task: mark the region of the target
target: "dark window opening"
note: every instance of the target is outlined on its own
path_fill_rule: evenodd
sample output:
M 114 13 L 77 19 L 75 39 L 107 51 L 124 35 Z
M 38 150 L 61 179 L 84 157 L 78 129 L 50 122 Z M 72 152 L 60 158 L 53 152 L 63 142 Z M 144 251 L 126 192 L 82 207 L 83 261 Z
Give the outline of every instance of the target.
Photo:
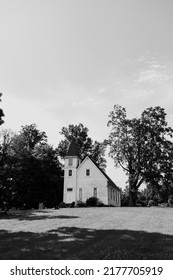
M 90 169 L 86 169 L 86 176 L 90 176 Z

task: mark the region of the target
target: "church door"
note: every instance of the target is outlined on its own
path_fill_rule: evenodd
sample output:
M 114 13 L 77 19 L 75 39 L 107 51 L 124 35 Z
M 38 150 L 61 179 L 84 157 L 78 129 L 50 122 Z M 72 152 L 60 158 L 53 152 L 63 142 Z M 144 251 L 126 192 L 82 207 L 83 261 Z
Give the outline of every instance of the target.
M 72 203 L 74 200 L 74 189 L 72 188 L 67 188 L 66 199 L 66 203 Z

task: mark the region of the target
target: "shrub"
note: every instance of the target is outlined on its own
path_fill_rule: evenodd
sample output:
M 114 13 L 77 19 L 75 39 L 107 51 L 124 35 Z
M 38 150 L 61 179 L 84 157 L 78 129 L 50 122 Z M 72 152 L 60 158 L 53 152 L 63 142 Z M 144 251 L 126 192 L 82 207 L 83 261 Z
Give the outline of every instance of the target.
M 173 207 L 173 198 L 171 196 L 168 200 L 168 205 L 169 207 Z
M 75 202 L 72 202 L 69 207 L 72 208 L 76 207 L 75 206 Z
M 122 207 L 126 207 L 129 206 L 129 191 L 127 185 L 126 188 L 124 190 L 120 189 L 121 193 L 121 205 Z
M 66 202 L 62 202 L 59 204 L 59 208 L 66 208 L 67 207 L 65 203 Z
M 159 203 L 158 206 L 164 208 L 164 207 L 168 207 L 169 206 L 168 203 L 164 202 L 166 203 Z
M 137 200 L 136 206 L 139 206 L 143 207 L 147 206 L 147 201 L 141 200 Z
M 102 201 L 98 199 L 97 204 L 96 202 L 96 207 L 104 207 L 105 206 L 103 202 Z
M 80 207 L 83 208 L 81 207 L 86 207 L 86 203 L 85 203 L 82 201 L 78 200 L 76 204 L 76 207 Z
M 153 200 L 149 200 L 148 202 L 148 206 L 151 206 L 149 207 L 153 206 L 157 206 L 157 203 Z
M 87 199 L 86 202 L 86 206 L 93 207 L 97 206 L 97 204 L 99 200 L 97 197 L 91 197 Z

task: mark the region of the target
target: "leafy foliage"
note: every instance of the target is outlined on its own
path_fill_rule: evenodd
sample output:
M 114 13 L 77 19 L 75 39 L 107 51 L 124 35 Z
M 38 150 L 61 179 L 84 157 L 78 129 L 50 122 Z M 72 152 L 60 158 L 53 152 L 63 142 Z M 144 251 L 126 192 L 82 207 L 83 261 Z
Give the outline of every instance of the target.
M 172 158 L 173 144 L 170 140 L 173 134 L 173 130 L 167 126 L 165 110 L 158 106 L 153 108 L 151 107 L 143 111 L 143 112 L 140 118 L 127 119 L 126 109 L 118 105 L 115 105 L 113 111 L 110 112 L 108 126 L 111 126 L 111 131 L 109 137 L 108 143 L 110 147 L 110 155 L 114 160 L 116 166 L 121 166 L 128 175 L 129 189 L 129 203 L 132 207 L 136 204 L 137 194 L 139 188 L 143 182 L 149 184 L 158 189 L 159 184 L 164 182 L 169 190 L 172 179 Z
M 0 159 L 1 165 L 1 199 L 1 204 L 5 201 L 9 203 L 12 206 L 28 208 L 38 208 L 39 202 L 43 202 L 45 206 L 52 207 L 60 203 L 62 200 L 63 181 L 62 176 L 62 167 L 58 159 L 57 151 L 47 143 L 47 138 L 45 133 L 38 130 L 35 124 L 23 127 L 19 133 L 20 134 L 11 134 L 5 131 L 1 138 L 1 155 Z
M 80 200 L 79 199 L 76 203 L 76 207 L 77 207 L 81 208 L 86 207 L 86 203 Z
M 4 122 L 5 121 L 1 118 L 4 117 L 4 114 L 2 109 L 0 107 L 0 124 L 1 126 Z M 2 93 L 0 93 L 0 101 L 1 103 L 1 99 Z
M 129 204 L 129 191 L 127 185 L 126 188 L 124 190 L 120 189 L 121 203 L 121 205 L 122 207 L 130 205 Z
M 64 136 L 65 139 L 59 142 L 58 149 L 57 149 L 59 154 L 63 159 L 67 153 L 69 145 L 73 138 L 75 138 L 77 146 L 78 146 L 80 156 L 82 161 L 86 156 L 90 156 L 99 166 L 100 168 L 105 169 L 106 165 L 106 161 L 104 157 L 105 153 L 106 146 L 105 146 L 104 142 L 93 141 L 88 135 L 88 128 L 84 127 L 84 125 L 80 123 L 79 125 L 73 125 L 71 124 L 67 127 L 62 127 L 60 134 Z
M 99 202 L 99 199 L 96 197 L 91 197 L 87 199 L 86 202 L 86 206 L 92 207 L 96 207 Z

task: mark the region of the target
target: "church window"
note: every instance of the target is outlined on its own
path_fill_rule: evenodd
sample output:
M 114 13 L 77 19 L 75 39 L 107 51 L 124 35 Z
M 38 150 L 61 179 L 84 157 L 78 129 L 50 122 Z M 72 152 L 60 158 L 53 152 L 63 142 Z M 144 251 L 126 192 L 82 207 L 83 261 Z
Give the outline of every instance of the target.
M 95 187 L 93 191 L 93 196 L 96 197 L 97 197 L 97 188 Z
M 69 158 L 68 165 L 71 166 L 73 165 L 73 159 L 71 158 Z
M 111 199 L 112 200 L 113 196 L 112 198 L 113 191 L 114 190 L 110 189 Z
M 90 169 L 86 169 L 86 176 L 90 176 Z
M 79 200 L 82 201 L 82 188 L 79 188 Z
M 118 201 L 118 195 L 116 191 L 116 204 Z
M 67 188 L 67 191 L 73 191 L 73 188 Z
M 115 202 L 115 190 L 113 190 L 113 199 Z
M 69 170 L 68 175 L 71 176 L 72 176 L 72 170 Z

